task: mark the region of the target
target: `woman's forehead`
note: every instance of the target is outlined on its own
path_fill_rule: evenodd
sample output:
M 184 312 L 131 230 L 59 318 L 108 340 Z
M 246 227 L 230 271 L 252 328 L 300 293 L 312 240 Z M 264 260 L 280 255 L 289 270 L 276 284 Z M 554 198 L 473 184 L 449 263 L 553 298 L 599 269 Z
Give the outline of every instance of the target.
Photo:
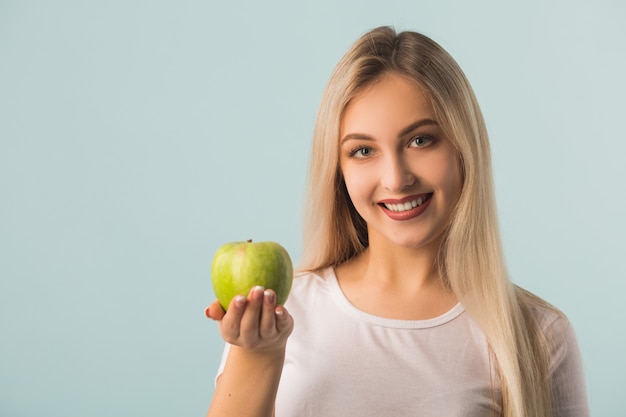
M 392 75 L 381 79 L 362 90 L 349 102 L 342 114 L 340 125 L 340 133 L 342 137 L 351 133 L 374 133 L 378 131 L 393 129 L 403 130 L 408 126 L 422 120 L 435 120 L 435 115 L 432 108 L 430 98 L 424 89 L 416 82 L 406 77 Z

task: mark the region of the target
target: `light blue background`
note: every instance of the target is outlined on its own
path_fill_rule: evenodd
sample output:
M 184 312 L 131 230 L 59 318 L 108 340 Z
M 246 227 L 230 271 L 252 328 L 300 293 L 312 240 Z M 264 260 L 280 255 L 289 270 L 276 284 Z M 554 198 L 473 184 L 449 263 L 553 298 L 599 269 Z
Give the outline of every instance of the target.
M 384 24 L 421 31 L 435 38 L 457 58 L 475 88 L 491 133 L 502 233 L 513 280 L 554 303 L 569 316 L 577 332 L 584 360 L 593 415 L 607 417 L 623 416 L 626 411 L 623 377 L 626 373 L 626 314 L 623 308 L 626 274 L 625 167 L 626 9 L 619 0 L 583 1 L 270 1 L 0 1 L 0 416 L 201 416 L 207 411 L 222 346 L 215 324 L 203 318 L 203 308 L 213 299 L 209 270 L 213 253 L 222 243 L 249 238 L 279 241 L 299 260 L 301 208 L 311 132 L 321 92 L 333 66 L 350 44 L 367 29 Z

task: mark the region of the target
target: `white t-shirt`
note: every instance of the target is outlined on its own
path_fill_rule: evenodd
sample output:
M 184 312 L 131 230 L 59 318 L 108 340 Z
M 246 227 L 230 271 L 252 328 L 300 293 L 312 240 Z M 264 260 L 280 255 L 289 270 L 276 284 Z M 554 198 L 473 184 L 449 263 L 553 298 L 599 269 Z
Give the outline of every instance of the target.
M 306 273 L 296 277 L 286 307 L 295 319 L 294 330 L 288 341 L 285 361 L 276 401 L 276 417 L 378 417 L 382 416 L 457 417 L 492 417 L 501 413 L 499 383 L 491 361 L 485 336 L 460 303 L 442 316 L 427 320 L 393 320 L 370 315 L 354 307 L 342 293 L 333 270 L 329 268 L 318 273 Z M 543 329 L 562 342 L 554 347 L 551 363 L 551 377 L 556 388 L 554 417 L 581 417 L 589 415 L 580 356 L 574 333 L 566 318 L 549 309 L 538 311 Z M 228 350 L 227 346 L 218 372 L 222 372 Z

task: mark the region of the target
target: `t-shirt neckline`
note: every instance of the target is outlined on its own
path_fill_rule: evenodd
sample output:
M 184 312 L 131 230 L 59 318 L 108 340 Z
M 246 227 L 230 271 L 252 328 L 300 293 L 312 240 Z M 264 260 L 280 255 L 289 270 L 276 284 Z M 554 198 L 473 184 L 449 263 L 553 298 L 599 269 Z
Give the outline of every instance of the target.
M 343 292 L 339 284 L 335 273 L 334 268 L 330 267 L 321 272 L 323 276 L 324 280 L 327 284 L 333 299 L 340 309 L 347 314 L 361 321 L 382 327 L 412 329 L 427 329 L 443 325 L 453 320 L 463 313 L 465 310 L 461 303 L 458 303 L 448 311 L 441 315 L 430 319 L 420 320 L 409 320 L 391 319 L 378 316 L 362 311 L 353 305 L 347 298 Z

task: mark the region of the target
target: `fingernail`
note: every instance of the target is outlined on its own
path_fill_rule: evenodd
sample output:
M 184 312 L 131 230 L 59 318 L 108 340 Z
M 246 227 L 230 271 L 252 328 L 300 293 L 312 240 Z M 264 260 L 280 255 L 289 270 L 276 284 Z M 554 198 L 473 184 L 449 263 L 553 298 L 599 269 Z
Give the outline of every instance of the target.
M 264 298 L 265 302 L 269 304 L 273 303 L 274 299 L 274 294 L 272 291 L 266 290 L 264 292 Z
M 256 301 L 261 301 L 263 298 L 264 287 L 260 286 L 255 286 L 252 290 L 252 298 Z
M 235 297 L 235 306 L 238 307 L 242 307 L 245 301 L 245 297 L 240 295 L 239 295 Z
M 278 318 L 282 318 L 284 315 L 284 310 L 280 309 L 276 308 L 278 309 L 275 309 L 275 313 Z

